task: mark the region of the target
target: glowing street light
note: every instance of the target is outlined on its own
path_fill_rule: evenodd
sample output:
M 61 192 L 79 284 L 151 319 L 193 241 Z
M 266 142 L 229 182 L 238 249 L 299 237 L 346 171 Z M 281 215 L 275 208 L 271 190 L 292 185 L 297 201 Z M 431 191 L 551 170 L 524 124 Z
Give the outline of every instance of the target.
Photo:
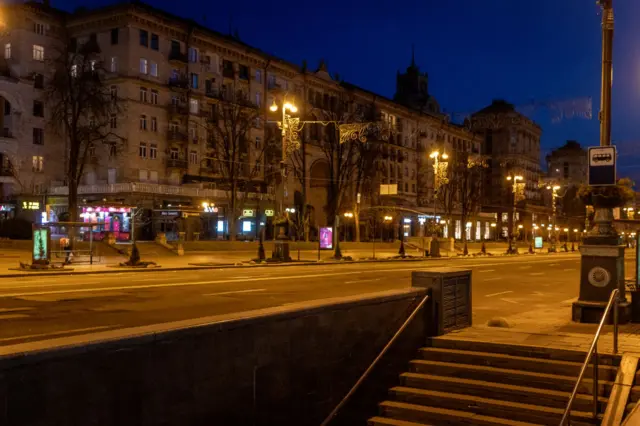
M 344 217 L 349 218 L 353 218 L 353 216 L 354 216 L 352 212 L 345 212 L 344 215 Z

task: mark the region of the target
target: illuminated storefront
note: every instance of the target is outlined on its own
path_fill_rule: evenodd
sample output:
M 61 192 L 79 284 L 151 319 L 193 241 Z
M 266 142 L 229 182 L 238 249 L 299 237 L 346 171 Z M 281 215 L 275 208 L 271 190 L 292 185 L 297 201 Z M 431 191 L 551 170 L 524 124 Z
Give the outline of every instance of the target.
M 133 208 L 128 206 L 81 206 L 80 220 L 85 223 L 99 224 L 92 228 L 93 239 L 99 241 L 105 238 L 106 233 L 110 232 L 113 233 L 116 240 L 123 242 L 131 240 L 131 216 Z M 89 240 L 89 227 L 83 230 L 84 240 Z

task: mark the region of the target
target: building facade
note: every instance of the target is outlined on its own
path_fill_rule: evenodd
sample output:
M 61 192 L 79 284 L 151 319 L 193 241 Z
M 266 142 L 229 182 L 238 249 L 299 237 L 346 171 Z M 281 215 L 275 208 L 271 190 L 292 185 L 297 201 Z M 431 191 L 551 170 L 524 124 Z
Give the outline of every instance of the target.
M 124 100 L 123 112 L 113 119 L 112 130 L 126 141 L 118 150 L 106 143 L 91 150 L 78 192 L 85 220 L 109 220 L 109 231 L 117 225 L 126 240 L 134 207 L 144 214 L 138 219 L 140 238 L 151 238 L 162 232 L 175 239 L 183 231 L 187 238 L 256 238 L 263 227 L 269 236 L 273 219 L 285 210 L 310 212 L 308 218 L 298 218 L 313 229 L 334 223 L 335 217 L 356 211 L 358 219 L 345 224 L 345 232 L 352 236 L 356 227 L 368 238 L 381 233 L 371 231 L 366 217 L 385 211 L 393 212 L 393 227 L 408 236 L 422 235 L 429 220 L 439 224 L 447 216 L 445 235 L 459 237 L 466 231 L 469 239 L 492 238 L 490 226 L 504 208 L 476 214 L 470 226 L 454 218 L 458 211 L 446 211 L 438 200 L 432 152 L 486 154 L 494 158 L 484 186 L 489 207 L 503 206 L 506 194 L 500 164 L 515 157 L 527 178 L 527 199 L 536 202 L 540 128 L 526 119 L 498 130 L 450 124 L 428 89 L 428 75 L 420 71 L 413 58 L 405 73 L 398 73 L 396 94 L 392 100 L 332 77 L 323 62 L 313 69 L 276 58 L 236 39 L 138 2 L 69 14 L 35 2 L 4 7 L 0 42 L 4 50 L 0 81 L 0 95 L 5 103 L 0 141 L 2 196 L 6 201 L 21 196 L 40 204 L 38 214 L 53 222 L 66 213 L 68 190 L 65 179 L 67 152 L 66 139 L 51 130 L 42 91 L 47 79 L 47 61 L 51 60 L 63 34 L 69 34 L 78 46 L 91 41 L 99 45 L 101 62 L 108 73 L 109 90 Z M 221 103 L 239 101 L 258 112 L 242 141 L 237 162 L 243 182 L 234 228 L 230 229 L 230 177 L 220 169 L 221 155 L 210 123 Z M 371 123 L 364 147 L 375 146 L 378 154 L 361 177 L 337 184 L 335 153 L 326 149 L 348 130 L 336 123 Z M 284 179 L 281 170 L 281 110 L 271 112 L 272 105 L 281 107 L 287 103 L 296 104 L 299 121 L 298 147 L 287 153 Z

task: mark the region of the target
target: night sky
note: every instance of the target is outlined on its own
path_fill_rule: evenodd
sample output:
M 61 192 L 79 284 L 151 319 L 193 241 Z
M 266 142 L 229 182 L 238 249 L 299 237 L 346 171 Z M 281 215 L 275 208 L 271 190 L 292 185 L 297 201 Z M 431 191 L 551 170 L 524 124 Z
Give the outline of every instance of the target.
M 157 0 L 148 3 L 226 33 L 233 27 L 244 42 L 299 65 L 305 58 L 310 68 L 315 69 L 320 58 L 327 60 L 330 74 L 339 73 L 344 80 L 389 97 L 394 94 L 396 71 L 408 67 L 411 56 L 411 45 L 415 44 L 416 63 L 429 74 L 429 89 L 447 112 L 465 113 L 477 110 L 499 97 L 519 105 L 593 97 L 593 116 L 591 120 L 576 118 L 554 122 L 546 108 L 539 108 L 529 115 L 543 127 L 542 148 L 545 153 L 569 139 L 576 139 L 584 146 L 597 145 L 599 138 L 597 115 L 599 109 L 601 40 L 600 11 L 594 0 L 366 0 L 284 1 L 274 2 L 253 0 L 231 1 Z M 640 2 L 636 0 L 614 0 L 616 27 L 615 34 L 612 139 L 621 152 L 619 175 L 629 175 L 640 181 L 640 119 L 640 30 L 634 28 L 640 15 Z M 54 6 L 70 10 L 84 3 L 80 0 L 51 0 Z M 94 0 L 91 5 L 113 4 L 113 0 Z

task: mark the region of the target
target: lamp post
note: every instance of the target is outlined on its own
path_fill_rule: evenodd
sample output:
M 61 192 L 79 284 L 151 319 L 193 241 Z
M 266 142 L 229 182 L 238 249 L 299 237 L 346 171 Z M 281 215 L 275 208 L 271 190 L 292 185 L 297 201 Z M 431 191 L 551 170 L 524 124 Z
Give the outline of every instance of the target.
M 518 252 L 515 242 L 515 228 L 516 222 L 517 204 L 519 196 L 520 190 L 520 185 L 525 185 L 517 182 L 523 180 L 523 177 L 519 175 L 509 175 L 506 179 L 513 182 L 512 187 L 513 199 L 512 220 L 510 226 L 509 246 L 507 254 L 517 254 Z
M 438 228 L 437 227 L 436 210 L 436 196 L 437 192 L 442 185 L 448 183 L 448 179 L 446 175 L 446 172 L 448 164 L 446 160 L 448 159 L 448 155 L 445 153 L 440 154 L 440 152 L 436 150 L 431 153 L 429 157 L 433 160 L 434 176 L 433 185 L 434 189 L 433 198 L 433 211 L 434 229 Z
M 556 246 L 557 240 L 557 235 L 555 232 L 556 228 L 557 210 L 557 206 L 558 190 L 562 187 L 558 185 L 549 185 L 545 188 L 552 191 L 552 222 L 551 226 L 554 230 L 554 234 L 551 240 L 550 249 L 549 247 L 549 252 L 556 252 L 557 248 Z
M 282 178 L 282 183 L 281 196 L 279 210 L 281 225 L 276 239 L 281 241 L 274 245 L 273 258 L 282 261 L 290 261 L 289 248 L 289 244 L 285 241 L 290 239 L 288 227 L 289 220 L 284 208 L 284 199 L 286 195 L 286 164 L 288 152 L 292 147 L 294 140 L 293 130 L 291 126 L 292 117 L 287 113 L 297 113 L 297 107 L 286 100 L 286 94 L 283 99 L 281 108 L 278 106 L 275 100 L 270 107 L 270 111 L 277 112 L 279 108 L 282 114 L 282 118 L 278 125 L 281 130 L 282 156 L 280 167 Z

